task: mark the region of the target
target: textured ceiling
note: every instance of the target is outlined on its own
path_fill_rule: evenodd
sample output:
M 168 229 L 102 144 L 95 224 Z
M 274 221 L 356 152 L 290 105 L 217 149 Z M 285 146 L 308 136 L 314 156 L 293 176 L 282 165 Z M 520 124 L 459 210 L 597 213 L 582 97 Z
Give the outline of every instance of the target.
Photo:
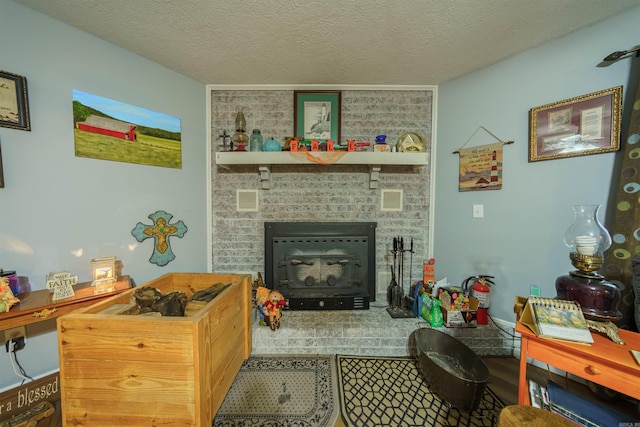
M 351 84 L 436 85 L 485 67 L 530 48 L 558 38 L 639 5 L 639 0 L 269 0 L 14 0 L 19 3 L 57 19 L 206 84 L 309 84 L 344 85 Z M 611 51 L 627 49 L 632 46 L 611 46 Z M 611 52 L 597 52 L 595 61 Z

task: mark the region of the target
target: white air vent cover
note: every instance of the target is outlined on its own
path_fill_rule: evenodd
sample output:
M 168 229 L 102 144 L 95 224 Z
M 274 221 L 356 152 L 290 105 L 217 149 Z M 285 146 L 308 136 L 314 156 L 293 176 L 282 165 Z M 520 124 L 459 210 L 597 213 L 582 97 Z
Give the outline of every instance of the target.
M 236 193 L 236 210 L 240 212 L 258 212 L 259 208 L 258 199 L 258 190 L 254 190 L 238 189 Z
M 403 197 L 403 190 L 387 190 L 383 189 L 381 192 L 381 211 L 402 211 Z

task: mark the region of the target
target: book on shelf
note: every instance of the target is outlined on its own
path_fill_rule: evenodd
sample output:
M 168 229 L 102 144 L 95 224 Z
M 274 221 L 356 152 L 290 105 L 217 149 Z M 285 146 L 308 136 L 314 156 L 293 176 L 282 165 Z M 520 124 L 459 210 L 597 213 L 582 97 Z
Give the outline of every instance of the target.
M 555 339 L 586 344 L 592 344 L 594 341 L 579 303 L 575 301 L 553 299 L 534 296 L 530 296 L 524 306 L 520 316 L 520 322 L 530 328 L 539 337 Z
M 529 389 L 531 406 L 534 407 L 547 410 L 550 410 L 550 405 L 548 393 L 546 388 L 535 381 L 529 380 Z

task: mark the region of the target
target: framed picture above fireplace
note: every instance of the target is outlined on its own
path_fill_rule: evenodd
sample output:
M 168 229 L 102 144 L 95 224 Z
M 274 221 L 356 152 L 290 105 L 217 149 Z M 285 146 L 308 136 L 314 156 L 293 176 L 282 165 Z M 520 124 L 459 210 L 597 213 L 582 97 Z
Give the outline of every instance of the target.
M 331 140 L 340 145 L 341 91 L 294 91 L 294 134 L 305 139 L 326 140 Z

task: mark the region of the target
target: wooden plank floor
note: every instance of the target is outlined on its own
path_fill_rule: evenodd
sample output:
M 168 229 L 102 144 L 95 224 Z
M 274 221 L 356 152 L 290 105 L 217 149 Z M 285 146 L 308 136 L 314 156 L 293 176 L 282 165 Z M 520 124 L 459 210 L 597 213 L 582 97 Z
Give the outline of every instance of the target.
M 610 408 L 626 414 L 636 418 L 640 418 L 640 407 L 637 402 L 629 398 L 618 398 L 612 401 L 608 401 L 595 395 L 587 385 L 577 382 L 560 375 L 551 373 L 544 369 L 529 364 L 527 370 L 528 379 L 535 381 L 544 386 L 550 378 L 558 384 L 565 386 L 570 390 Z M 513 357 L 482 357 L 485 363 L 489 369 L 491 374 L 491 381 L 489 386 L 502 401 L 507 405 L 517 404 L 518 381 L 519 371 L 519 360 Z

